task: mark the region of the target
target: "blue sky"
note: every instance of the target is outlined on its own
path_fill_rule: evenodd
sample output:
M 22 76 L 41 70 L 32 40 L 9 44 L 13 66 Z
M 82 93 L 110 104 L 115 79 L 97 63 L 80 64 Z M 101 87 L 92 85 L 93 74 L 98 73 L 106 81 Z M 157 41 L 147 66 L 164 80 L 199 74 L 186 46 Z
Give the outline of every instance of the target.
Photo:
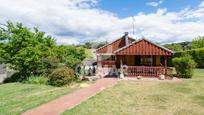
M 124 32 L 129 32 L 129 35 L 136 39 L 140 39 L 142 36 L 154 42 L 165 43 L 169 43 L 186 41 L 190 41 L 196 37 L 204 35 L 204 0 L 0 0 L 0 23 L 4 23 L 9 20 L 15 22 L 20 22 L 29 27 L 38 27 L 39 29 L 56 38 L 58 44 L 80 44 L 85 42 L 96 41 L 112 41 L 122 36 L 123 36 Z M 133 24 L 135 25 L 134 34 L 133 33 Z
M 160 0 L 105 0 L 100 0 L 98 6 L 96 6 L 102 9 L 107 10 L 116 14 L 121 18 L 130 17 L 128 16 L 133 16 L 138 13 L 141 12 L 148 13 L 152 13 L 157 11 L 157 8 L 167 8 L 169 12 L 170 11 L 179 11 L 187 7 L 194 8 L 196 8 L 201 2 L 201 0 L 161 0 L 162 3 L 156 7 L 154 6 L 147 5 L 147 3 L 154 2 L 159 2 Z

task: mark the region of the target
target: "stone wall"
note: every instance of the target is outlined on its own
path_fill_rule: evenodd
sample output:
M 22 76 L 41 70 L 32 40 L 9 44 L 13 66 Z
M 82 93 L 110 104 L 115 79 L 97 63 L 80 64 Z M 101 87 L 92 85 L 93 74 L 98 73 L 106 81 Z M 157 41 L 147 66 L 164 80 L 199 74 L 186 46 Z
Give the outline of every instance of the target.
M 0 64 L 0 83 L 2 83 L 3 82 L 6 77 L 7 79 L 7 72 L 6 65 L 4 64 Z

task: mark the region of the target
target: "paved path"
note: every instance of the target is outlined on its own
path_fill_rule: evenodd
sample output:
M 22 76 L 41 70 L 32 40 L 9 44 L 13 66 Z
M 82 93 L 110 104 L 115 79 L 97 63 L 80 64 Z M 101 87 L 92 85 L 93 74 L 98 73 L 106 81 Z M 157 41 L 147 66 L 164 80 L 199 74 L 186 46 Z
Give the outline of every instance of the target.
M 96 95 L 99 92 L 106 88 L 115 85 L 117 81 L 117 79 L 113 78 L 103 78 L 105 79 L 100 79 L 96 81 L 96 83 L 90 86 L 77 91 L 70 94 L 68 94 L 57 99 L 42 105 L 36 108 L 30 110 L 24 113 L 21 114 L 23 115 L 58 115 L 68 109 L 70 109 L 77 105 L 86 100 L 92 96 Z

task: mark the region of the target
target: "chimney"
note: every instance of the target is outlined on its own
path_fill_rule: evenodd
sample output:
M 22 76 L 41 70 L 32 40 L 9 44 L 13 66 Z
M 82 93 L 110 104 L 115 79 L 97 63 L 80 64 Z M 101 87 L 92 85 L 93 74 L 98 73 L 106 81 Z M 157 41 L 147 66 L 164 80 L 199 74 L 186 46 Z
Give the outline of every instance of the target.
M 125 45 L 126 47 L 129 43 L 128 38 L 128 32 L 125 32 L 124 39 L 125 37 Z

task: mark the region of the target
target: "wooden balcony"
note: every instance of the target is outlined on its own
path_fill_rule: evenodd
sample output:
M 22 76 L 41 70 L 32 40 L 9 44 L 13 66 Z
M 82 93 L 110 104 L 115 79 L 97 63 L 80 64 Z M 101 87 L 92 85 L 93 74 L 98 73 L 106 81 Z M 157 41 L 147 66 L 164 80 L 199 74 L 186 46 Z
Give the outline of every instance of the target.
M 173 69 L 168 67 L 167 68 L 163 67 L 151 66 L 128 66 L 127 71 L 128 76 L 140 76 L 155 77 L 160 77 L 158 76 L 162 74 L 167 76 L 171 76 Z

